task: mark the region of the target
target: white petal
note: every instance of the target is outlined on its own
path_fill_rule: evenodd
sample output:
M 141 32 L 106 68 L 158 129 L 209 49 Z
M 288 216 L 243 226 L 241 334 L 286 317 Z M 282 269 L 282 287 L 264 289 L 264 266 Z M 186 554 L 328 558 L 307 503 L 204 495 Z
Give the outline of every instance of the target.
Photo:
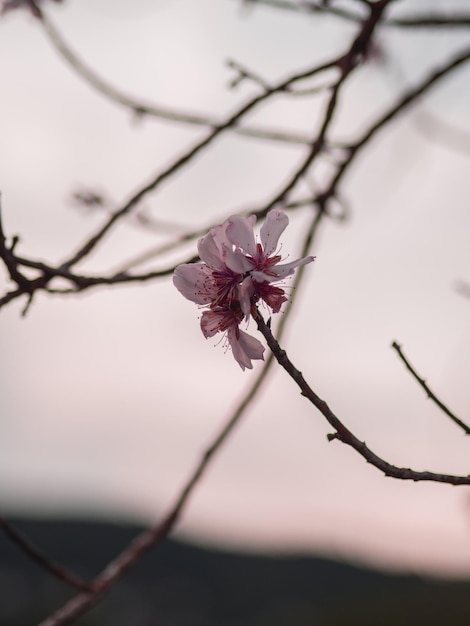
M 213 269 L 221 269 L 224 265 L 220 248 L 219 248 L 211 231 L 204 237 L 198 241 L 198 254 L 203 261 Z
M 289 222 L 289 218 L 284 212 L 279 209 L 273 209 L 268 214 L 260 230 L 261 241 L 265 255 L 270 256 L 276 251 L 280 235 L 283 233 Z
M 228 220 L 227 235 L 230 242 L 255 258 L 256 252 L 256 245 L 253 227 L 256 220 L 255 216 L 246 217 L 240 216 L 233 216 Z
M 226 231 L 228 226 L 228 220 L 223 223 L 212 228 L 210 232 L 214 238 L 219 249 L 222 249 L 223 246 L 229 246 L 231 245 L 227 237 Z
M 207 265 L 203 263 L 195 264 L 182 264 L 176 268 L 173 277 L 173 283 L 183 296 L 192 301 L 198 304 L 208 304 L 215 296 L 214 284 L 211 278 L 211 272 Z
M 242 347 L 244 351 L 250 359 L 262 360 L 265 349 L 259 340 L 254 337 L 243 331 L 239 330 L 239 343 Z
M 256 274 L 262 274 L 265 280 L 269 282 L 274 282 L 282 279 L 294 274 L 296 268 L 309 263 L 313 261 L 316 258 L 313 256 L 309 256 L 292 262 L 280 265 L 278 264 L 269 269 L 270 274 L 273 274 L 273 276 L 269 276 L 258 271 Z M 254 275 L 256 273 L 254 271 L 253 276 L 256 279 Z
M 228 338 L 232 348 L 233 356 L 243 370 L 246 368 L 251 369 L 253 367 L 251 359 L 263 359 L 264 348 L 260 342 L 255 338 L 241 330 L 238 331 L 238 338 L 236 335 L 235 330 L 231 328 L 228 332 Z
M 230 243 L 230 248 L 224 247 L 224 260 L 227 267 L 233 272 L 237 274 L 244 274 L 252 269 L 253 265 L 245 255 L 239 250 L 233 250 Z

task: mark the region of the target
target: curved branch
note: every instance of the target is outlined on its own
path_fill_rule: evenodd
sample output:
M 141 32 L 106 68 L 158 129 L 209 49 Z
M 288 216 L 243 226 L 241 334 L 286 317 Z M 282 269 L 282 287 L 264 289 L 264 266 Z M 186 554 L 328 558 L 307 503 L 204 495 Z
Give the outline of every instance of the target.
M 387 476 L 403 480 L 440 482 L 455 485 L 470 485 L 470 475 L 466 476 L 443 474 L 426 471 L 416 471 L 412 469 L 394 466 L 377 455 L 363 442 L 358 439 L 340 420 L 329 407 L 327 403 L 318 396 L 308 384 L 299 370 L 295 367 L 277 341 L 259 313 L 256 319 L 258 328 L 265 338 L 277 361 L 296 383 L 301 390 L 301 394 L 307 398 L 322 414 L 331 426 L 335 429 L 334 433 L 328 435 L 329 441 L 337 439 L 356 450 L 366 461 L 381 471 Z

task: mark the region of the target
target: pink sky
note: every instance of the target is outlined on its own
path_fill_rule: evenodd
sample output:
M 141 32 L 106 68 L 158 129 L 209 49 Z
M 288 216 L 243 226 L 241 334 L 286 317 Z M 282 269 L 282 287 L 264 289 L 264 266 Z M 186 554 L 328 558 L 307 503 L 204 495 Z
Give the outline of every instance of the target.
M 453 289 L 457 279 L 470 279 L 469 156 L 441 147 L 418 131 L 416 121 L 423 110 L 470 129 L 467 67 L 431 95 L 428 101 L 381 134 L 351 172 L 343 189 L 352 211 L 348 223 L 324 225 L 314 250 L 318 260 L 311 267 L 284 343 L 289 355 L 317 391 L 360 438 L 393 464 L 468 475 L 468 439 L 432 405 L 406 372 L 389 345 L 396 338 L 433 389 L 463 419 L 469 420 L 470 303 Z M 230 355 L 199 332 L 198 310 L 167 282 L 99 290 L 75 297 L 38 297 L 25 320 L 20 318 L 21 302 L 2 310 L 0 400 L 0 499 L 4 510 L 39 515 L 96 515 L 150 522 L 167 507 L 255 374 L 241 371 Z M 277 371 L 210 468 L 191 501 L 178 532 L 191 539 L 246 548 L 331 552 L 407 568 L 470 574 L 470 514 L 468 489 L 434 484 L 410 484 L 387 479 L 341 443 L 327 443 L 328 426 L 282 371 Z M 120 203 L 200 134 L 200 130 L 146 119 L 134 124 L 129 114 L 92 91 L 56 56 L 34 19 L 19 11 L 6 16 L 0 25 L 0 68 L 3 114 L 0 119 L 0 181 L 5 229 L 22 235 L 21 252 L 53 262 L 83 241 L 103 217 L 83 214 L 70 206 L 70 193 L 81 185 L 97 186 Z M 232 110 L 251 90 L 226 91 L 231 75 L 224 62 L 233 57 L 270 79 L 338 51 L 351 29 L 337 29 L 331 20 L 316 21 L 260 9 L 244 15 L 231 0 L 182 0 L 172 3 L 137 2 L 131 14 L 126 2 L 70 1 L 61 6 L 50 5 L 50 15 L 74 48 L 104 77 L 139 98 L 206 113 Z M 193 167 L 144 204 L 153 215 L 183 225 L 205 224 L 265 198 L 273 184 L 295 165 L 302 149 L 227 137 Z M 339 127 L 348 138 L 371 112 L 380 111 L 397 88 L 461 45 L 461 35 L 413 37 L 389 33 L 383 40 L 392 68 L 370 67 L 347 92 Z M 126 224 L 116 231 L 86 268 L 95 271 L 113 267 L 160 240 Z M 281 103 L 252 120 L 302 131 L 317 111 L 301 101 L 294 110 Z M 309 215 L 299 212 L 283 238 L 283 252 L 297 255 L 296 237 Z

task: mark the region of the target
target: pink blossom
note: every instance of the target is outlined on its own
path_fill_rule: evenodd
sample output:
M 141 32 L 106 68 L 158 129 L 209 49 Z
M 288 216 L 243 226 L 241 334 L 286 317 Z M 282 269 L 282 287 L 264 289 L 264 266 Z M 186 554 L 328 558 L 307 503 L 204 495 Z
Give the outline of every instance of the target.
M 252 360 L 263 359 L 264 348 L 260 342 L 239 328 L 244 318 L 248 320 L 260 299 L 276 314 L 287 299 L 283 287 L 274 284 L 293 274 L 296 268 L 314 260 L 311 256 L 281 265 L 281 256 L 276 254 L 279 239 L 289 222 L 287 215 L 280 210 L 276 209 L 269 212 L 260 230 L 261 242 L 257 242 L 254 231 L 256 217 L 233 216 L 223 223 L 211 229 L 209 233 L 198 241 L 198 250 L 202 263 L 184 264 L 177 267 L 174 274 L 173 281 L 178 290 L 188 299 L 201 306 L 208 307 L 203 313 L 201 319 L 201 329 L 206 339 L 220 332 L 224 333 L 235 359 L 243 369 L 252 367 Z

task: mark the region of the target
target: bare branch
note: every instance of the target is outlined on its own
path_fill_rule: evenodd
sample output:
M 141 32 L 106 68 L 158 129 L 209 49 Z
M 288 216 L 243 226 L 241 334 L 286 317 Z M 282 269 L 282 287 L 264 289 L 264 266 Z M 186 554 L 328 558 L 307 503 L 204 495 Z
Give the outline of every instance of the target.
M 6 267 L 10 277 L 18 286 L 26 291 L 28 290 L 29 281 L 18 269 L 18 265 L 14 253 L 14 249 L 18 242 L 18 238 L 13 238 L 10 248 L 7 244 L 7 239 L 3 227 L 1 197 L 1 192 L 0 194 L 0 257 L 3 261 Z
M 436 13 L 429 13 L 426 15 L 418 15 L 399 18 L 392 18 L 384 22 L 384 26 L 408 28 L 424 28 L 428 29 L 433 28 L 450 28 L 454 29 L 459 28 L 466 28 L 470 27 L 470 15 L 467 13 L 459 13 L 452 15 L 447 15 Z
M 470 476 L 461 476 L 437 473 L 426 471 L 418 471 L 408 468 L 397 467 L 382 459 L 376 454 L 363 442 L 358 439 L 340 420 L 333 412 L 325 401 L 316 394 L 308 384 L 301 373 L 292 363 L 285 352 L 279 345 L 259 313 L 256 319 L 258 328 L 265 338 L 277 361 L 296 383 L 301 390 L 301 394 L 307 398 L 322 414 L 336 431 L 328 436 L 329 441 L 337 439 L 356 450 L 366 461 L 381 471 L 387 476 L 403 480 L 440 482 L 455 485 L 470 485 Z
M 418 28 L 435 29 L 450 28 L 454 29 L 459 28 L 468 28 L 470 25 L 470 14 L 466 13 L 455 13 L 451 15 L 435 12 L 436 13 L 417 14 L 399 18 L 390 18 L 383 21 L 380 26 L 416 29 Z M 287 0 L 250 0 L 250 4 L 255 5 L 263 5 L 275 9 L 282 10 L 293 11 L 313 16 L 324 15 L 332 15 L 343 19 L 349 21 L 359 22 L 364 18 L 355 11 L 347 10 L 343 8 L 329 6 L 325 3 L 312 1 L 308 2 L 303 1 L 291 2 Z
M 348 146 L 342 146 L 347 153 L 347 155 L 343 162 L 338 168 L 329 185 L 326 191 L 321 194 L 317 197 L 317 202 L 324 204 L 335 195 L 337 187 L 347 170 L 352 164 L 358 152 L 365 147 L 374 136 L 379 131 L 406 109 L 439 83 L 439 81 L 447 76 L 453 71 L 463 65 L 470 60 L 470 48 L 467 48 L 454 57 L 449 61 L 426 77 L 420 84 L 412 88 L 405 93 L 394 106 L 387 111 L 374 123 L 367 130 L 358 141 Z
M 322 127 L 307 157 L 288 182 L 263 211 L 263 214 L 282 200 L 304 174 L 321 151 L 326 142 L 326 132 L 331 122 L 335 108 L 340 87 L 365 53 L 375 27 L 379 21 L 385 8 L 392 0 L 383 0 L 372 5 L 369 19 L 364 22 L 358 35 L 347 53 L 326 63 L 296 74 L 267 89 L 261 94 L 251 99 L 221 125 L 216 127 L 201 141 L 191 148 L 164 170 L 158 173 L 152 181 L 137 192 L 119 209 L 114 212 L 97 232 L 87 240 L 85 244 L 57 269 L 35 262 L 29 264 L 44 273 L 38 279 L 28 282 L 27 289 L 18 290 L 7 295 L 0 304 L 5 304 L 25 292 L 29 294 L 46 287 L 51 278 L 59 276 L 70 280 L 81 289 L 98 284 L 109 284 L 134 280 L 146 280 L 163 274 L 161 272 L 144 275 L 137 278 L 125 274 L 108 278 L 97 279 L 81 277 L 71 274 L 70 268 L 80 261 L 94 249 L 116 222 L 129 213 L 132 208 L 142 200 L 145 195 L 154 190 L 164 181 L 195 157 L 202 150 L 211 144 L 223 131 L 235 125 L 253 108 L 274 94 L 284 91 L 296 82 L 333 68 L 340 69 L 340 77 L 332 90 Z M 28 265 L 28 260 L 17 258 L 17 263 Z
M 408 370 L 419 384 L 424 390 L 429 398 L 455 423 L 468 435 L 470 434 L 470 427 L 460 419 L 440 400 L 437 397 L 430 389 L 425 380 L 419 376 L 404 354 L 402 349 L 396 341 L 393 341 L 392 346 L 396 351 Z
M 302 1 L 292 2 L 288 0 L 249 0 L 249 4 L 255 6 L 260 5 L 279 10 L 293 11 L 314 16 L 323 14 L 327 15 L 331 15 L 342 18 L 349 21 L 359 22 L 364 17 L 358 13 L 350 11 L 340 8 L 329 6 L 322 2 L 316 2 L 312 1 L 308 2 Z
M 340 92 L 348 77 L 364 58 L 369 47 L 374 31 L 379 23 L 386 8 L 394 0 L 381 0 L 371 5 L 369 18 L 363 22 L 360 29 L 349 50 L 337 60 L 336 64 L 340 70 L 340 75 L 336 83 L 332 88 L 330 97 L 328 101 L 320 130 L 309 152 L 304 160 L 284 186 L 264 208 L 264 214 L 284 200 L 288 192 L 292 190 L 309 169 L 315 160 L 328 144 L 326 138 L 327 132 L 333 120 Z M 318 195 L 317 200 L 318 205 L 324 211 L 325 203 L 323 195 Z M 349 151 L 349 159 L 353 156 L 352 150 Z M 331 193 L 333 195 L 334 187 Z
M 167 121 L 211 128 L 218 126 L 220 122 L 209 116 L 185 112 L 180 112 L 175 109 L 153 104 L 149 104 L 131 97 L 103 80 L 97 73 L 84 63 L 65 41 L 43 11 L 39 10 L 38 16 L 51 43 L 63 59 L 68 62 L 74 71 L 93 88 L 107 98 L 137 114 L 162 119 Z M 285 143 L 303 145 L 308 144 L 309 139 L 301 134 L 292 133 L 249 127 L 232 126 L 231 130 L 239 135 L 252 138 Z M 256 82 L 254 75 L 249 74 L 251 79 Z

